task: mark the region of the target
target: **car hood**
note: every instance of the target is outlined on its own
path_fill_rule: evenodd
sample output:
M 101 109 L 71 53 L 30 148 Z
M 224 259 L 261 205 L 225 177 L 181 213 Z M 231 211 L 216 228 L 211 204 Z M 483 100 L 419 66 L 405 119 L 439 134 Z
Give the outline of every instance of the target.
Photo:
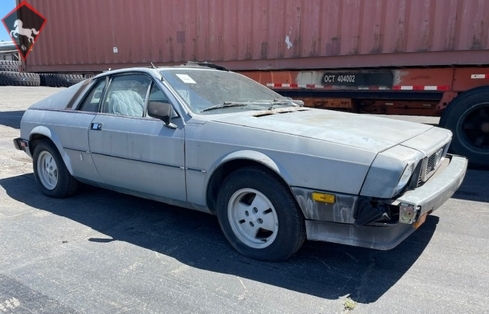
M 369 115 L 355 114 L 319 109 L 305 108 L 293 109 L 286 109 L 234 114 L 215 115 L 212 120 L 218 123 L 236 125 L 297 136 L 325 141 L 357 148 L 374 152 L 381 152 L 425 132 L 433 127 L 428 125 L 385 118 Z

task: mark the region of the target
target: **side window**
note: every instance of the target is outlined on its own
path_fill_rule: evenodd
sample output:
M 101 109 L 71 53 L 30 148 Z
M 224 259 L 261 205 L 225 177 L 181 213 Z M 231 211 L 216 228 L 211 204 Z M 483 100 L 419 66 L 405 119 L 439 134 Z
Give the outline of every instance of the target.
M 133 74 L 131 75 L 122 75 L 113 77 L 107 91 L 102 112 L 117 115 L 135 117 L 143 117 L 145 110 L 145 100 L 151 81 L 150 77 L 142 74 Z
M 148 103 L 151 102 L 159 102 L 170 103 L 169 99 L 166 95 L 156 84 L 152 84 L 148 99 Z M 178 115 L 174 109 L 172 118 L 174 118 L 178 117 Z
M 79 108 L 79 110 L 83 111 L 94 112 L 98 112 L 98 109 L 103 90 L 105 86 L 106 82 L 105 78 L 104 78 L 99 81 L 95 83 L 94 87 L 92 89 L 85 98 Z
M 168 98 L 156 85 L 157 84 L 153 84 L 150 91 L 149 98 L 149 102 L 151 101 L 164 102 L 169 103 L 169 99 Z

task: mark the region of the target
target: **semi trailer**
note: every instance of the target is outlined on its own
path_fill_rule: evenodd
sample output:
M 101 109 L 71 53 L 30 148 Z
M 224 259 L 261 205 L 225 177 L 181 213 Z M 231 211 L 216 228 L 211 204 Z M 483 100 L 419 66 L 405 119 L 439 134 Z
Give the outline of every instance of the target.
M 481 0 L 198 0 L 27 0 L 46 20 L 45 27 L 22 65 L 22 70 L 27 72 L 60 74 L 67 73 L 85 74 L 131 66 L 172 65 L 195 61 L 207 61 L 241 73 L 287 96 L 303 100 L 307 106 L 364 113 L 440 116 L 440 126 L 450 129 L 454 135 L 450 151 L 468 157 L 472 166 L 489 168 L 489 2 Z

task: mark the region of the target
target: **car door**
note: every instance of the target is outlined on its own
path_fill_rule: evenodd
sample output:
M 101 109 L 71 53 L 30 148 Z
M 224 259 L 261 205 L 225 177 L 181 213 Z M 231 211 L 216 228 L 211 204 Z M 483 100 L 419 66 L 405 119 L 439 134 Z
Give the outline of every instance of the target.
M 186 201 L 184 161 L 184 127 L 182 119 L 178 118 L 174 119 L 175 129 L 166 127 L 162 121 L 146 116 L 146 107 L 148 98 L 152 95 L 164 94 L 147 74 L 127 74 L 112 77 L 109 85 L 106 91 L 101 111 L 96 116 L 92 122 L 89 131 L 89 140 L 90 148 L 95 165 L 104 183 L 121 191 L 130 192 L 149 197 L 156 196 L 168 199 L 182 201 Z

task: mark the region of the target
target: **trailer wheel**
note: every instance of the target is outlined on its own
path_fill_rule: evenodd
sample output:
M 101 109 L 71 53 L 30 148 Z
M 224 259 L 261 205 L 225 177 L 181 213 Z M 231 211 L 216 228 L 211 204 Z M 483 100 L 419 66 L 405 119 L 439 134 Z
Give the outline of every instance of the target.
M 446 110 L 445 109 L 440 120 L 440 126 L 448 129 L 453 132 L 453 139 L 450 147 L 450 151 L 456 154 L 462 155 L 467 157 L 471 166 L 477 168 L 489 168 L 489 85 L 471 90 L 454 99 Z

